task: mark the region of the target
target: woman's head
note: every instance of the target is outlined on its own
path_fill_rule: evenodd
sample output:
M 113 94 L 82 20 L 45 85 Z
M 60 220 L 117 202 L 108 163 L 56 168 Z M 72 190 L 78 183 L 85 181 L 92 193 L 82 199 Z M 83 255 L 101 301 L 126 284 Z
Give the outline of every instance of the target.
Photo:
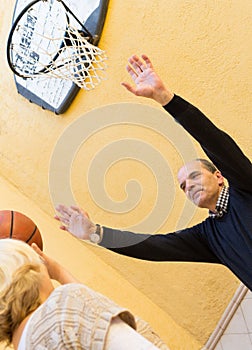
M 11 342 L 13 333 L 25 317 L 35 310 L 41 304 L 40 297 L 41 271 L 42 261 L 36 252 L 27 244 L 21 241 L 12 239 L 0 239 L 0 325 L 0 341 L 6 341 L 9 345 Z

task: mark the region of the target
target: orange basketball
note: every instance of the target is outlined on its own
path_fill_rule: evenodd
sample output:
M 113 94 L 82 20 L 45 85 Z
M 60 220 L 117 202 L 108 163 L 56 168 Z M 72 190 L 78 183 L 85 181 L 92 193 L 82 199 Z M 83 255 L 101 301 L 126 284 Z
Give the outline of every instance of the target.
M 10 210 L 2 210 L 0 213 L 0 238 L 11 238 L 21 240 L 31 245 L 34 241 L 42 251 L 43 245 L 42 237 L 39 230 L 34 222 L 29 218 L 25 215 L 19 212 Z

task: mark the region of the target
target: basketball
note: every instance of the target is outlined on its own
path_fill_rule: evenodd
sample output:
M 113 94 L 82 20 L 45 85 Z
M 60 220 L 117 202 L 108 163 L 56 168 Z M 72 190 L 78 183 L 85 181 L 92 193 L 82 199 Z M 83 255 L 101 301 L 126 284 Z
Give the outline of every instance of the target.
M 30 218 L 23 214 L 19 212 L 10 210 L 2 210 L 0 213 L 0 239 L 5 238 L 9 238 L 21 240 L 29 244 L 36 243 L 41 250 L 43 249 L 43 244 L 42 237 L 38 228 L 34 222 Z

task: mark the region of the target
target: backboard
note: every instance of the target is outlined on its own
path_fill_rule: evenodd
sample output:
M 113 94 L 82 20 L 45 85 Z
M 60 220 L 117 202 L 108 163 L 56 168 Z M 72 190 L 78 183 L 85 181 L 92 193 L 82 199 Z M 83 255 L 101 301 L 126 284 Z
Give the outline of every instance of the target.
M 25 79 L 14 74 L 14 77 L 18 93 L 19 93 L 31 102 L 35 103 L 43 108 L 54 112 L 57 114 L 61 114 L 65 112 L 70 105 L 77 94 L 80 88 L 71 81 L 57 78 L 43 79 L 45 78 L 40 77 Z M 94 45 L 98 45 L 103 28 L 108 7 L 109 0 L 65 0 L 66 4 L 71 10 L 85 26 L 92 35 L 95 36 Z M 19 14 L 32 0 L 16 0 L 16 4 L 14 9 L 13 22 Z

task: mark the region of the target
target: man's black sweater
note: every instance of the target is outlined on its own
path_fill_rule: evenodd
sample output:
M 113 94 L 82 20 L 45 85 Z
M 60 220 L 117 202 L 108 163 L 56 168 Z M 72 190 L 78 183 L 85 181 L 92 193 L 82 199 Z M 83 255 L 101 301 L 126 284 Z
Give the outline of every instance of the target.
M 198 109 L 180 97 L 175 95 L 171 102 L 163 108 L 186 130 L 198 141 L 207 155 L 228 181 L 229 185 L 229 200 L 227 213 L 220 218 L 208 218 L 195 226 L 176 232 L 164 234 L 138 234 L 104 227 L 104 236 L 101 245 L 117 253 L 141 259 L 155 261 L 183 261 L 196 262 L 219 263 L 228 267 L 248 288 L 252 290 L 252 165 L 250 161 L 243 153 L 231 137 L 217 127 Z

